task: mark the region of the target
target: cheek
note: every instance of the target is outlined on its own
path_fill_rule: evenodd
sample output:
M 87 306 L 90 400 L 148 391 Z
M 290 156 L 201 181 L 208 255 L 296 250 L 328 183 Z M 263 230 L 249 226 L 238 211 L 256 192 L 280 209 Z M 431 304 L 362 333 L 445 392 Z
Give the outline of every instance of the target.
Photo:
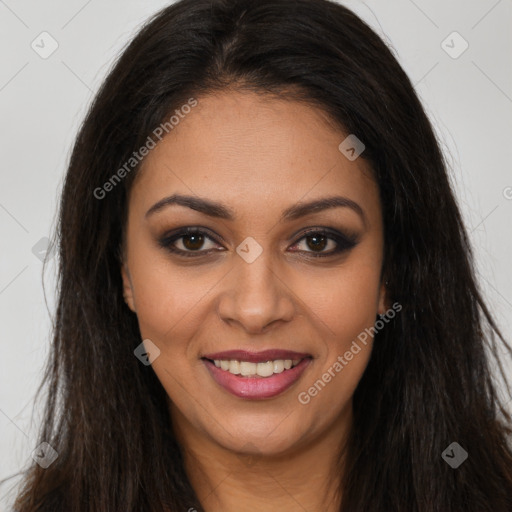
M 344 346 L 350 346 L 352 340 L 375 322 L 379 303 L 380 281 L 380 260 L 378 252 L 372 252 L 366 257 L 362 254 L 353 257 L 341 266 L 326 274 L 317 274 L 317 278 L 311 281 L 315 282 L 314 294 L 311 293 L 311 285 L 309 284 L 310 294 L 303 297 L 309 297 L 307 301 L 308 305 L 320 321 L 330 341 L 328 349 L 344 350 Z
M 326 321 L 334 333 L 338 334 L 338 349 L 342 350 L 354 340 L 358 335 L 375 322 L 377 314 L 379 285 L 378 277 L 372 273 L 358 273 L 345 275 L 337 287 L 337 291 L 333 295 L 332 300 Z
M 193 274 L 188 270 L 171 265 L 168 260 L 156 251 L 142 249 L 133 252 L 130 264 L 130 269 L 135 296 L 135 305 L 142 336 L 159 341 L 159 345 L 177 329 L 182 329 L 191 323 L 189 317 L 209 289 L 208 283 L 202 279 L 190 278 Z
M 308 304 L 314 314 L 318 331 L 319 355 L 318 365 L 306 384 L 308 388 L 302 389 L 310 398 L 321 395 L 316 401 L 318 406 L 332 407 L 335 403 L 339 407 L 350 399 L 365 369 L 371 354 L 372 344 L 371 328 L 375 324 L 378 306 L 380 283 L 380 261 L 376 252 L 370 257 L 354 258 L 343 267 L 333 271 L 330 277 L 317 280 L 316 294 L 310 297 Z M 324 387 L 329 389 L 323 392 Z

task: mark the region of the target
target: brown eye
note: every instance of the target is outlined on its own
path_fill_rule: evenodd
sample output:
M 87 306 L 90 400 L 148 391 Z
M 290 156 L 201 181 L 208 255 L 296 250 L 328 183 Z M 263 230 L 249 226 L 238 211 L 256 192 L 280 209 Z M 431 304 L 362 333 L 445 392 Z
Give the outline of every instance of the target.
M 206 230 L 195 228 L 186 228 L 167 236 L 166 236 L 159 240 L 159 245 L 173 253 L 186 257 L 191 256 L 199 256 L 207 254 L 214 251 L 217 246 L 219 245 L 213 237 L 207 234 Z M 208 241 L 210 241 L 210 245 L 208 248 Z
M 323 235 L 310 235 L 305 238 L 308 247 L 315 252 L 319 252 L 323 251 L 328 244 L 328 238 Z
M 335 255 L 351 249 L 357 244 L 357 235 L 353 234 L 349 235 L 345 235 L 341 233 L 323 229 L 315 229 L 306 233 L 293 247 L 305 246 L 305 249 L 292 249 L 293 252 L 303 252 L 314 257 L 326 257 Z
M 346 235 L 339 232 L 318 228 L 307 232 L 301 239 L 292 246 L 292 252 L 304 253 L 313 257 L 329 257 L 349 250 L 358 244 L 358 238 L 356 234 Z M 159 240 L 159 245 L 172 253 L 186 257 L 198 257 L 221 251 L 218 247 L 220 243 L 204 229 L 194 228 L 186 228 L 166 236 Z M 208 240 L 211 244 L 208 248 Z
M 201 249 L 201 248 L 204 243 L 205 238 L 202 234 L 196 233 L 194 234 L 186 235 L 181 237 L 183 246 L 188 250 L 197 250 Z

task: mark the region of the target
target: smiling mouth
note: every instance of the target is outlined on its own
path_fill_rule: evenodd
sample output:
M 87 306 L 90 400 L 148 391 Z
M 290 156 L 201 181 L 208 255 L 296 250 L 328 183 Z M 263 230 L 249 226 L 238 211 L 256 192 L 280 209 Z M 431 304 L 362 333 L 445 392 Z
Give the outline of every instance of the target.
M 259 362 L 252 362 L 233 359 L 217 359 L 201 358 L 213 364 L 218 368 L 226 372 L 239 377 L 256 378 L 267 378 L 290 370 L 297 366 L 304 359 L 311 359 L 311 356 L 303 358 L 291 359 L 278 359 Z

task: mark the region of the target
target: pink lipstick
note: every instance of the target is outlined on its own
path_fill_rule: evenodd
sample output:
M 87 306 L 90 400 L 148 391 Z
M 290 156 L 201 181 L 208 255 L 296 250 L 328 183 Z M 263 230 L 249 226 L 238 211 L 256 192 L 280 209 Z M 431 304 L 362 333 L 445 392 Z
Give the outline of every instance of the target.
M 259 352 L 252 352 L 240 350 L 235 350 L 206 354 L 201 358 L 214 380 L 224 389 L 238 397 L 249 399 L 264 399 L 276 396 L 284 392 L 296 382 L 313 359 L 310 354 L 278 349 L 271 349 Z

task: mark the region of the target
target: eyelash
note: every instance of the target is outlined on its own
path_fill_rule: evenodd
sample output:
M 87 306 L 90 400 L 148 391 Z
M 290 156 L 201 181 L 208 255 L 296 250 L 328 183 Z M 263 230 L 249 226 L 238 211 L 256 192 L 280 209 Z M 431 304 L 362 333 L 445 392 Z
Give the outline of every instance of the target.
M 325 253 L 316 253 L 313 251 L 293 251 L 296 252 L 303 252 L 314 258 L 322 258 L 331 257 L 350 250 L 357 245 L 357 235 L 344 235 L 335 231 L 328 230 L 324 228 L 312 228 L 303 233 L 301 237 L 292 245 L 296 245 L 301 241 L 309 236 L 316 235 L 324 236 L 336 243 L 337 247 L 329 252 Z M 187 258 L 204 256 L 216 251 L 216 249 L 191 251 L 191 250 L 184 251 L 173 246 L 176 241 L 187 236 L 200 234 L 220 245 L 220 243 L 206 228 L 188 227 L 164 237 L 159 240 L 159 245 L 174 254 Z

